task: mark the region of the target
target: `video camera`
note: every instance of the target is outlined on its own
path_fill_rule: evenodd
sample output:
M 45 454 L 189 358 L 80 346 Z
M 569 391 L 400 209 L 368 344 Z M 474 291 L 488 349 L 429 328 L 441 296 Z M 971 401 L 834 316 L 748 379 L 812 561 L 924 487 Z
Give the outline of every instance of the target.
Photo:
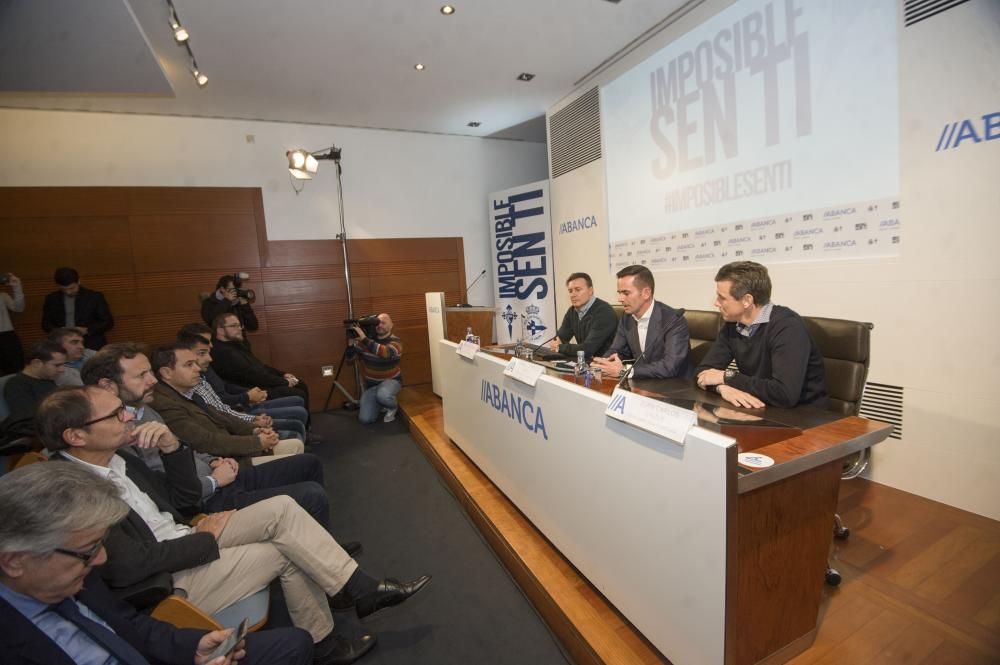
M 358 338 L 357 334 L 353 329 L 355 326 L 360 327 L 368 338 L 377 339 L 377 333 L 376 329 L 380 322 L 378 315 L 369 315 L 353 319 L 344 320 L 344 325 L 347 330 L 348 339 Z
M 251 289 L 243 289 L 243 279 L 248 279 L 249 277 L 248 273 L 236 272 L 232 276 L 233 285 L 238 298 L 242 298 L 251 303 L 255 302 L 256 298 L 255 292 Z

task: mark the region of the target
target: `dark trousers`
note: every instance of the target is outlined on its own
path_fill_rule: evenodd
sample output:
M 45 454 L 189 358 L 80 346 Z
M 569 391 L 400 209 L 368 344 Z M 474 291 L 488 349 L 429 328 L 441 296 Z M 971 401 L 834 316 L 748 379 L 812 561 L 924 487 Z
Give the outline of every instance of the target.
M 5 331 L 0 333 L 0 376 L 20 372 L 24 366 L 24 358 L 22 345 L 17 335 L 14 331 Z
M 293 387 L 288 386 L 268 387 L 266 389 L 269 399 L 290 396 L 297 396 L 303 398 L 306 410 L 310 411 L 309 400 L 309 391 L 305 382 L 301 380 Z M 307 426 L 310 424 L 307 421 Z
M 310 665 L 313 661 L 313 642 L 310 634 L 303 629 L 287 627 L 270 629 L 248 634 L 246 638 L 246 656 L 238 662 L 244 665 L 270 665 L 278 663 L 285 665 Z
M 295 501 L 325 528 L 329 528 L 329 499 L 325 490 L 322 465 L 318 457 L 307 452 L 285 457 L 258 465 L 242 465 L 234 482 L 222 488 L 203 503 L 203 508 L 209 512 L 239 509 L 275 496 L 286 495 Z

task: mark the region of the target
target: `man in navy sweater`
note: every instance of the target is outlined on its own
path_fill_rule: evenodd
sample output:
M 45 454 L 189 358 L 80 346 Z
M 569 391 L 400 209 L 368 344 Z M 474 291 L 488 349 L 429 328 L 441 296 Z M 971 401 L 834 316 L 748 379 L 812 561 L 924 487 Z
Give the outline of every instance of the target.
M 717 294 L 715 305 L 720 311 L 725 322 L 716 340 L 696 371 L 698 386 L 708 390 L 714 390 L 727 401 L 739 407 L 762 408 L 766 405 L 787 408 L 806 404 L 823 408 L 827 403 L 823 359 L 800 316 L 790 309 L 771 303 L 771 282 L 766 267 L 755 262 L 741 261 L 724 265 L 716 274 Z M 727 369 L 734 358 L 738 369 Z

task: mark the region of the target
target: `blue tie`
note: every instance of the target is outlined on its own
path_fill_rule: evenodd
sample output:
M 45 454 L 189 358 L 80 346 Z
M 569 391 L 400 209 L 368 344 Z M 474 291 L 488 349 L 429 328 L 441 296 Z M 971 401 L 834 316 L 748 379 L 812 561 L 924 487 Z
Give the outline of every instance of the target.
M 132 646 L 110 629 L 84 616 L 80 611 L 74 599 L 70 597 L 57 604 L 51 605 L 50 609 L 77 626 L 95 642 L 124 665 L 149 665 L 148 661 Z

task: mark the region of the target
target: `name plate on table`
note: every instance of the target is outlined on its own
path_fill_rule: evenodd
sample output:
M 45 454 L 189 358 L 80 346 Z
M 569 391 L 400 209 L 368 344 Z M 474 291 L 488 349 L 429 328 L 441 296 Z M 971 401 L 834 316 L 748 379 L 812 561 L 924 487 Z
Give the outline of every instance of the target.
M 619 387 L 615 389 L 605 413 L 609 417 L 619 420 L 667 439 L 679 445 L 684 445 L 684 440 L 688 431 L 697 424 L 697 417 L 694 411 L 679 407 L 625 390 Z
M 503 371 L 504 375 L 531 386 L 535 386 L 539 378 L 544 372 L 544 367 L 539 365 L 516 358 L 512 358 L 508 363 Z
M 474 358 L 476 353 L 480 350 L 480 346 L 473 342 L 466 340 L 461 340 L 456 350 L 457 354 L 470 360 Z

